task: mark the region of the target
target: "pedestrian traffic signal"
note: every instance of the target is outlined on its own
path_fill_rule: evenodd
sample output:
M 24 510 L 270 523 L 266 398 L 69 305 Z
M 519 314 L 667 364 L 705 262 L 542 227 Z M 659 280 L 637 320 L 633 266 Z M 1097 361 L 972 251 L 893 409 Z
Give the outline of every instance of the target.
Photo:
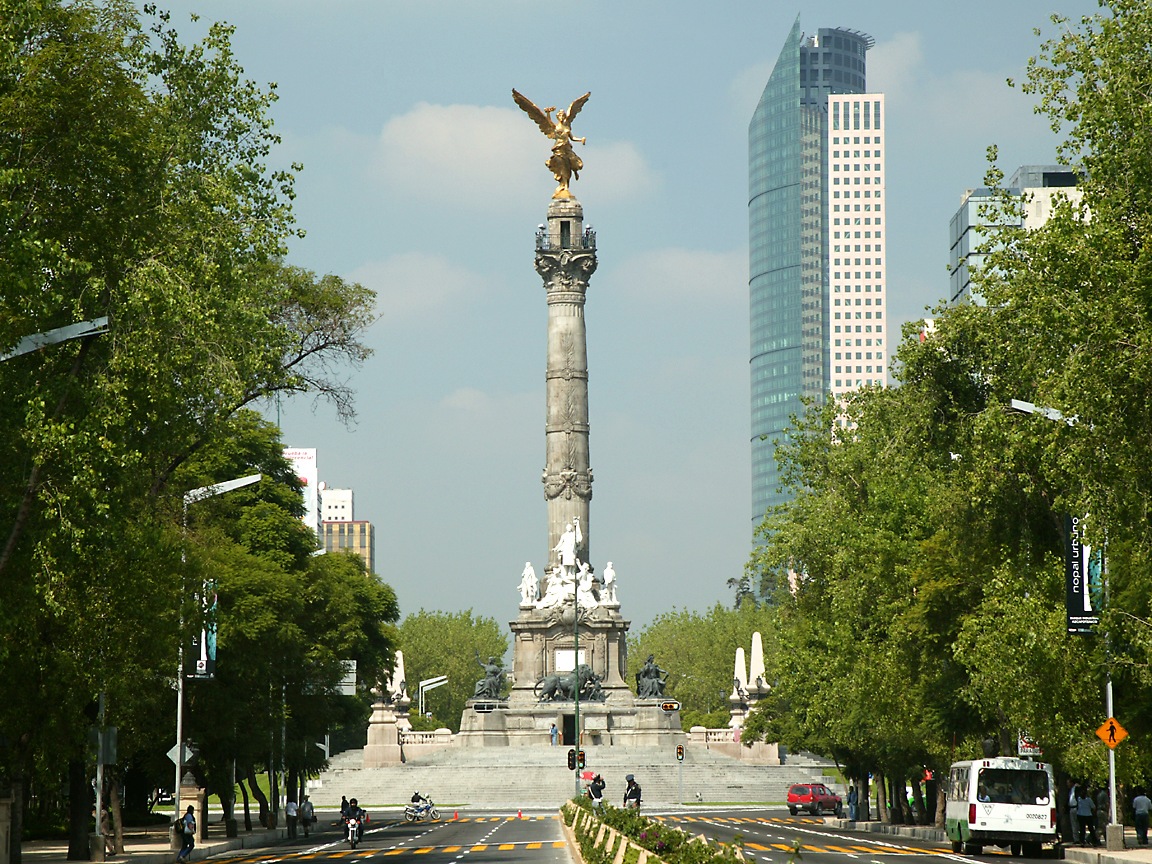
M 678 761 L 682 762 L 684 758 L 684 745 L 677 745 L 676 752 L 676 757 Z
M 585 758 L 585 751 L 581 749 L 578 751 L 577 758 L 577 767 L 581 770 L 585 768 L 586 761 Z
M 577 755 L 575 749 L 569 749 L 567 756 L 568 766 L 569 770 L 576 770 L 577 764 Z

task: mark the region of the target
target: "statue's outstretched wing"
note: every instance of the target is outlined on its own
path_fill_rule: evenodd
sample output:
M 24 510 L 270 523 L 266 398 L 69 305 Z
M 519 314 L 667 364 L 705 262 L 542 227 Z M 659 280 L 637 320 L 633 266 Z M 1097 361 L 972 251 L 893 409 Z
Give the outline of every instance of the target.
M 572 102 L 568 109 L 566 116 L 569 125 L 575 117 L 580 111 L 588 100 L 590 96 L 590 91 Z
M 545 113 L 526 97 L 519 93 L 517 90 L 513 89 L 512 94 L 515 102 L 538 126 L 545 135 L 551 136 L 554 130 L 554 126 Z

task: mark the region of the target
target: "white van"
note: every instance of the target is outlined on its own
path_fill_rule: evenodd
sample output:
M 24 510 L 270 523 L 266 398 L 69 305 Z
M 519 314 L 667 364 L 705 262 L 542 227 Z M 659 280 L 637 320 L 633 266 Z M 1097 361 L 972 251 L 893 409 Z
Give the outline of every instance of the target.
M 955 763 L 951 766 L 946 798 L 946 830 L 954 853 L 980 854 L 986 845 L 1010 848 L 1013 855 L 1040 857 L 1043 845 L 1057 843 L 1056 783 L 1051 765 L 1026 759 L 996 757 Z

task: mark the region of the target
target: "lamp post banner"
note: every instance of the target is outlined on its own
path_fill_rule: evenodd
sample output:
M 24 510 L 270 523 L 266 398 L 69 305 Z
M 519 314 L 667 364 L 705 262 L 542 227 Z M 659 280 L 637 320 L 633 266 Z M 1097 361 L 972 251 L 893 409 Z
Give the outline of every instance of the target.
M 201 610 L 203 624 L 200 632 L 192 635 L 189 653 L 193 660 L 193 668 L 187 671 L 187 678 L 214 679 L 216 663 L 217 612 L 218 602 L 215 581 L 207 581 L 204 586 L 203 593 L 197 597 Z
M 1065 557 L 1067 632 L 1071 634 L 1090 634 L 1099 622 L 1099 601 L 1102 596 L 1102 570 L 1103 558 L 1101 550 L 1083 542 L 1085 518 L 1066 515 L 1064 520 L 1065 534 Z

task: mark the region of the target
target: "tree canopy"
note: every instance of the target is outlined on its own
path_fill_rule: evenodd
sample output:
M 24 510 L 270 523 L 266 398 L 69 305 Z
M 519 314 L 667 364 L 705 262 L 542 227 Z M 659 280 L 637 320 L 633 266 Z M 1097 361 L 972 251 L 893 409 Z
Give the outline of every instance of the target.
M 772 609 L 777 688 L 752 727 L 780 734 L 786 743 L 834 755 L 857 777 L 869 771 L 905 778 L 979 752 L 979 741 L 989 736 L 1014 753 L 1017 734 L 1034 737 L 1049 759 L 1073 776 L 1103 780 L 1106 752 L 1092 733 L 1105 718 L 1103 684 L 1110 673 L 1117 689 L 1115 715 L 1135 736 L 1120 760 L 1128 783 L 1152 778 L 1152 748 L 1147 747 L 1152 580 L 1152 522 L 1148 510 L 1152 480 L 1152 279 L 1152 166 L 1146 94 L 1151 83 L 1152 7 L 1136 0 L 1115 0 L 1079 23 L 1053 18 L 1059 35 L 1041 44 L 1022 85 L 1065 138 L 1059 157 L 1082 177 L 1078 195 L 1057 196 L 1051 217 L 1041 226 L 1024 226 L 1024 202 L 1003 187 L 996 149 L 990 147 L 986 258 L 974 278 L 979 302 L 934 310 L 934 327 L 927 339 L 908 326 L 893 366 L 898 388 L 860 390 L 841 401 L 809 406 L 779 454 L 795 499 L 766 516 L 746 581 Z M 1106 547 L 1109 602 L 1094 636 L 1069 635 L 1065 630 L 1064 515 L 1087 516 L 1088 543 Z M 1013 399 L 1058 409 L 1069 423 L 1011 409 Z

